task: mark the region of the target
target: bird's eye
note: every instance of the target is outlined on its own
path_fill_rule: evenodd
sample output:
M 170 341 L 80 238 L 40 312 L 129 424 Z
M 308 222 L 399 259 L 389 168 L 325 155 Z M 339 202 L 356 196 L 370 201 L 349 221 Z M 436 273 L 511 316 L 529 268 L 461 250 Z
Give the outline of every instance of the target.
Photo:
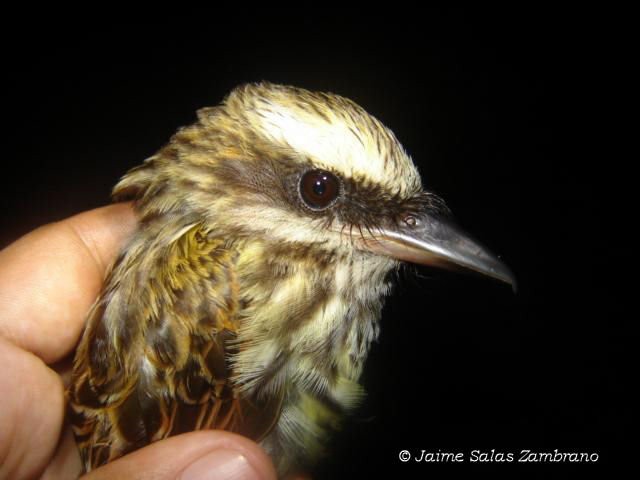
M 332 174 L 328 172 L 319 170 L 312 170 L 303 174 L 300 181 L 300 193 L 301 197 L 307 206 L 315 210 L 321 210 L 326 208 L 334 202 L 340 193 L 340 184 L 338 179 Z

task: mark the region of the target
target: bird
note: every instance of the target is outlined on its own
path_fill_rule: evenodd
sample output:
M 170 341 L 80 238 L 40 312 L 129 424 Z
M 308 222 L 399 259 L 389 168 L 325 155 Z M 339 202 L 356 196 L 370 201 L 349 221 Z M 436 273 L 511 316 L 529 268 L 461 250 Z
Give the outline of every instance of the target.
M 443 199 L 424 188 L 417 168 L 392 131 L 356 103 L 342 96 L 260 81 L 235 87 L 219 105 L 200 109 L 194 124 L 180 128 L 163 148 L 123 176 L 112 192 L 114 201 L 133 201 L 139 227 L 118 255 L 89 314 L 76 352 L 68 395 L 70 420 L 86 472 L 153 442 L 192 430 L 223 429 L 253 438 L 272 457 L 280 475 L 309 467 L 326 453 L 330 438 L 365 397 L 360 379 L 369 349 L 379 336 L 382 304 L 393 288 L 394 273 L 405 262 L 479 273 L 515 286 L 515 276 L 501 260 L 455 225 Z

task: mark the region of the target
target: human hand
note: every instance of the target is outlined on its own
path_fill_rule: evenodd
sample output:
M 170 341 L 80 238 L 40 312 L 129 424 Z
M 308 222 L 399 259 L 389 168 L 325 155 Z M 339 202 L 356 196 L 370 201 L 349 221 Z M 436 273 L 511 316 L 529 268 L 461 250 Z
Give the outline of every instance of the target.
M 80 457 L 70 428 L 64 421 L 66 408 L 64 390 L 70 374 L 72 354 L 84 327 L 85 316 L 99 292 L 107 269 L 126 239 L 137 226 L 130 204 L 118 204 L 83 213 L 33 231 L 0 252 L 0 408 L 0 479 L 49 478 L 59 479 L 76 478 L 81 470 Z M 243 437 L 223 431 L 199 431 L 176 436 L 160 441 L 127 455 L 89 473 L 83 479 L 204 479 L 277 478 L 270 460 L 257 444 Z

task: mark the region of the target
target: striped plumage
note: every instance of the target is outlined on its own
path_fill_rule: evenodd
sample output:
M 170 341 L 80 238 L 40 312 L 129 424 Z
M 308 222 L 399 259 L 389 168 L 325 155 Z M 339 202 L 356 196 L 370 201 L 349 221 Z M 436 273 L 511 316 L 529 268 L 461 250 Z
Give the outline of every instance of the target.
M 181 432 L 204 428 L 223 428 L 256 438 L 273 457 L 281 473 L 303 466 L 319 455 L 327 432 L 338 427 L 342 415 L 352 409 L 363 396 L 358 380 L 371 342 L 376 339 L 383 297 L 390 292 L 388 274 L 401 259 L 433 264 L 433 252 L 422 262 L 404 251 L 397 254 L 397 239 L 385 245 L 384 232 L 406 230 L 425 214 L 442 214 L 447 210 L 438 198 L 423 191 L 417 170 L 391 132 L 354 103 L 338 96 L 263 83 L 237 88 L 221 106 L 199 110 L 197 123 L 179 130 L 165 147 L 123 178 L 114 191 L 115 200 L 133 199 L 140 221 L 139 229 L 119 256 L 91 313 L 76 356 L 72 385 L 69 391 L 72 422 L 87 471 L 153 441 Z M 301 177 L 311 171 L 327 172 L 340 183 L 334 200 L 324 208 L 310 207 L 301 188 Z

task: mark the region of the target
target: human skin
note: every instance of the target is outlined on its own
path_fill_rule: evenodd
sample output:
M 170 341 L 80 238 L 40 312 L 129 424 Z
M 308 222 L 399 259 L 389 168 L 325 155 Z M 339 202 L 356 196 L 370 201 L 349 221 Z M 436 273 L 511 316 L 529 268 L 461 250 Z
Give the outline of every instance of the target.
M 0 478 L 24 479 L 33 478 L 54 479 L 77 478 L 81 470 L 80 459 L 70 427 L 65 422 L 65 387 L 69 377 L 73 352 L 81 334 L 87 312 L 99 293 L 106 271 L 125 241 L 136 228 L 136 220 L 130 204 L 117 204 L 82 213 L 62 221 L 38 228 L 0 251 L 0 366 Z M 220 431 L 199 431 L 176 436 L 155 443 L 90 472 L 84 479 L 158 479 L 253 478 L 276 479 L 272 462 L 256 443 L 237 435 Z

